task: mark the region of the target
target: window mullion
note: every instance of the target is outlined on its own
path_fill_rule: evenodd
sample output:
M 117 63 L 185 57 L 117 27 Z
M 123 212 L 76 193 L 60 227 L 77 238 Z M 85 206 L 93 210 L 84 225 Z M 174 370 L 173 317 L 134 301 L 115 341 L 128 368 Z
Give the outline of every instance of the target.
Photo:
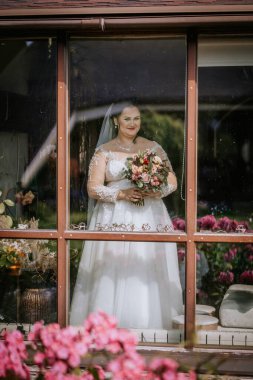
M 66 210 L 67 200 L 66 196 L 67 192 L 66 186 L 67 158 L 66 156 L 67 152 L 66 148 L 67 144 L 67 110 L 67 65 L 66 40 L 64 35 L 60 35 L 58 40 L 57 85 L 57 201 L 58 217 L 57 221 L 58 235 L 58 312 L 58 322 L 63 326 L 65 326 L 67 322 L 66 308 L 67 302 L 67 288 L 66 284 L 67 274 L 67 242 L 63 237 L 66 226 L 66 217 L 67 213 Z
M 187 160 L 186 185 L 187 203 L 186 208 L 187 222 L 187 241 L 186 245 L 187 249 L 186 272 L 186 283 L 185 306 L 186 304 L 185 317 L 186 321 L 185 326 L 185 337 L 187 347 L 192 346 L 193 338 L 195 330 L 195 299 L 196 287 L 195 283 L 196 273 L 196 262 L 195 258 L 196 250 L 193 238 L 196 227 L 196 200 L 197 196 L 196 185 L 196 177 L 197 173 L 196 169 L 197 123 L 197 35 L 189 33 L 187 41 L 187 116 L 187 140 L 186 145 L 187 149 Z

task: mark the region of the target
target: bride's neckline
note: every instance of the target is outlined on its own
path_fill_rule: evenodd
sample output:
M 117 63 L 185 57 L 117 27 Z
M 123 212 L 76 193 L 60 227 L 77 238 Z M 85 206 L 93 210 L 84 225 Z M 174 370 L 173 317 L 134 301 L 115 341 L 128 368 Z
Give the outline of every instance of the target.
M 135 140 L 129 143 L 130 144 L 125 144 L 121 142 L 120 141 L 117 136 L 114 141 L 117 146 L 118 147 L 124 151 L 128 152 L 132 152 L 131 151 L 135 146 L 136 142 Z

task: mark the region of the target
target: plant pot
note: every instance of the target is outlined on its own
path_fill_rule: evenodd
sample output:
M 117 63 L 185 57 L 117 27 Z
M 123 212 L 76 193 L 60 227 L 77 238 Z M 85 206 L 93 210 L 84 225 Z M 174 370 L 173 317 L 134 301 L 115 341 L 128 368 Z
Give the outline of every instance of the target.
M 30 288 L 25 290 L 21 296 L 21 317 L 22 323 L 28 323 L 32 324 L 37 321 L 42 320 L 46 323 L 54 322 L 52 317 L 55 313 L 56 309 L 56 288 Z

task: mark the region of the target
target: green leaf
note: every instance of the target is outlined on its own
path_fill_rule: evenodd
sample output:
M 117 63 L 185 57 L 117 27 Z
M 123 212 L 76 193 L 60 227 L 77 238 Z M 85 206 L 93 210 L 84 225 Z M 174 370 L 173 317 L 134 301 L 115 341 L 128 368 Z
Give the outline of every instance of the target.
M 0 196 L 2 196 L 2 191 L 0 189 Z
M 12 207 L 16 204 L 11 200 L 9 199 L 5 199 L 4 202 L 7 206 Z
M 5 210 L 5 206 L 3 202 L 1 202 L 0 205 L 0 214 L 3 214 Z

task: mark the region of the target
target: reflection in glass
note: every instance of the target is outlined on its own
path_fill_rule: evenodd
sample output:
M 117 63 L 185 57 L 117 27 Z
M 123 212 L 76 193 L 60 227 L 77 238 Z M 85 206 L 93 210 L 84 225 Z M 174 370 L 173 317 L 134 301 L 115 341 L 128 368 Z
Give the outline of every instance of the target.
M 198 155 L 198 215 L 201 219 L 198 226 L 200 230 L 207 230 L 217 232 L 237 232 L 242 233 L 249 232 L 252 228 L 252 200 L 253 177 L 252 154 L 253 132 L 252 128 L 253 110 L 253 39 L 223 38 L 212 39 L 204 38 L 199 41 L 199 68 L 198 72 L 199 90 L 199 105 L 198 134 L 199 138 Z
M 2 194 L 0 210 L 0 228 L 9 228 L 14 227 L 18 228 L 18 224 L 28 221 L 33 217 L 40 219 L 40 228 L 56 228 L 56 222 L 56 46 L 55 39 L 50 38 L 42 40 L 0 40 L 0 54 L 1 58 L 0 69 L 0 188 Z M 2 203 L 8 198 L 15 204 Z
M 199 343 L 208 344 L 220 344 L 249 346 L 253 346 L 253 244 L 248 244 L 206 243 L 197 245 L 197 276 L 196 315 L 199 331 L 198 338 Z
M 43 320 L 48 323 L 57 321 L 56 289 L 57 263 L 57 247 L 55 241 L 42 240 L 10 239 L 2 239 L 0 242 L 0 302 L 1 327 L 5 327 L 9 324 L 23 327 L 26 331 L 28 325 L 32 324 L 39 320 Z
M 185 38 L 173 38 L 157 40 L 72 40 L 70 44 L 70 56 L 71 112 L 70 127 L 71 131 L 70 144 L 70 228 L 83 229 L 89 221 L 89 199 L 87 190 L 88 172 L 90 163 L 99 139 L 104 118 L 109 108 L 110 104 L 114 103 L 114 108 L 123 104 L 130 100 L 136 104 L 141 114 L 141 128 L 138 135 L 160 144 L 169 157 L 178 180 L 178 191 L 163 199 L 171 216 L 184 216 L 184 203 L 180 197 L 180 192 L 182 176 L 182 159 L 184 147 L 185 85 Z M 149 220 L 137 223 L 126 220 L 120 223 L 116 222 L 109 225 L 103 221 L 96 229 L 115 229 L 119 225 L 119 230 L 132 231 L 147 231 Z M 170 223 L 157 224 L 154 230 L 168 232 Z M 121 148 L 120 150 L 125 159 L 134 153 Z M 111 138 L 117 136 L 117 131 L 113 128 Z M 136 152 L 140 151 L 137 146 L 140 140 L 137 139 Z M 131 60 L 129 60 L 129 51 L 131 51 Z
M 177 247 L 176 243 L 119 242 L 111 241 L 70 241 L 70 323 L 74 325 L 81 325 L 86 317 L 92 312 L 100 309 L 117 318 L 120 327 L 130 328 L 137 332 L 140 341 L 154 341 L 154 334 L 158 340 L 170 343 L 178 343 L 183 340 L 184 320 L 184 310 L 183 305 L 185 281 L 184 277 L 185 273 L 184 264 L 185 249 L 183 245 Z

